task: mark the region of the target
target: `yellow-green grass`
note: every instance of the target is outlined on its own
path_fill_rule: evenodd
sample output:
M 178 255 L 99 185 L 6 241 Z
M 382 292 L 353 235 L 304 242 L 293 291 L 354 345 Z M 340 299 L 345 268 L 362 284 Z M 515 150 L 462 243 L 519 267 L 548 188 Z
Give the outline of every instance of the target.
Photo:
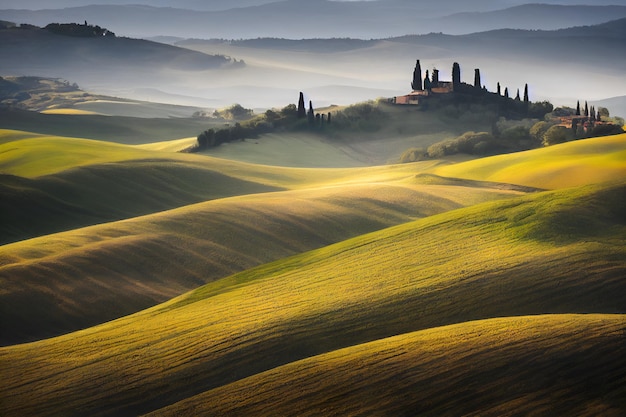
M 421 163 L 358 168 L 332 168 L 324 169 L 302 168 L 292 168 L 252 164 L 200 155 L 162 152 L 156 150 L 92 140 L 40 135 L 32 133 L 9 130 L 0 130 L 0 173 L 33 178 L 87 165 L 148 159 L 166 162 L 176 161 L 209 168 L 231 177 L 277 187 L 292 188 L 314 187 L 340 183 L 360 183 L 402 180 L 437 165 L 441 161 L 432 161 Z
M 554 313 L 623 313 L 626 309 L 626 253 L 623 197 L 626 183 L 621 183 L 548 192 L 459 209 L 380 231 L 255 268 L 210 284 L 154 308 L 92 328 L 47 340 L 0 349 L 3 385 L 0 391 L 4 415 L 134 415 L 156 410 L 205 392 L 298 360 L 392 336 L 457 323 L 488 318 Z M 617 372 L 623 378 L 623 366 Z
M 150 143 L 141 145 L 135 145 L 139 148 L 142 149 L 158 151 L 173 152 L 180 152 L 188 149 L 192 147 L 197 144 L 197 137 L 187 137 L 189 138 L 184 138 L 166 141 Z
M 411 183 L 415 174 L 434 166 L 439 162 L 353 169 L 304 169 L 261 166 L 196 155 L 179 154 L 90 140 L 44 136 L 18 131 L 0 130 L 0 173 L 0 190 L 4 198 L 0 204 L 3 208 L 0 244 L 104 222 L 155 212 L 215 198 L 289 188 L 304 188 L 346 184 L 389 183 Z
M 515 192 L 457 186 L 358 184 L 287 192 L 261 194 L 213 201 L 148 216 L 51 235 L 3 246 L 0 258 L 0 282 L 4 291 L 0 298 L 4 320 L 0 339 L 5 344 L 51 336 L 89 326 L 138 311 L 211 281 L 251 267 L 369 232 L 478 202 L 520 195 Z M 90 180 L 86 184 L 99 184 Z
M 32 131 L 41 134 L 57 136 L 78 137 L 129 144 L 138 144 L 169 140 L 189 136 L 195 136 L 210 127 L 211 121 L 206 119 L 170 117 L 164 118 L 150 118 L 80 114 L 44 114 L 37 112 L 14 109 L 0 109 L 0 126 L 5 129 Z
M 55 108 L 51 109 L 44 110 L 40 113 L 46 114 L 50 114 L 71 115 L 98 115 L 99 113 L 91 111 L 73 108 Z
M 510 183 L 549 189 L 555 189 L 626 178 L 626 134 L 582 140 L 519 153 L 495 156 L 437 168 L 434 173 L 445 176 Z
M 232 416 L 398 416 L 411 415 L 428 416 L 461 415 L 500 416 L 527 415 L 576 416 L 621 416 L 626 410 L 626 315 L 569 315 L 561 314 L 492 319 L 453 325 L 410 333 L 340 350 L 288 364 L 207 392 L 154 412 L 149 416 L 195 416 L 199 415 Z
M 371 165 L 360 159 L 360 155 L 356 152 L 349 153 L 342 150 L 341 143 L 325 140 L 318 135 L 300 132 L 296 133 L 289 132 L 287 133 L 275 133 L 262 135 L 258 138 L 224 144 L 215 148 L 207 149 L 204 153 L 217 157 L 259 164 L 298 167 L 312 167 L 316 168 L 331 167 L 355 167 L 367 165 Z
M 0 174 L 0 209 L 3 214 L 0 223 L 0 245 L 11 242 L 77 228 L 161 211 L 209 200 L 237 195 L 275 191 L 281 189 L 235 178 L 219 173 L 209 165 L 204 166 L 183 161 L 149 160 L 115 162 L 79 167 L 32 179 Z

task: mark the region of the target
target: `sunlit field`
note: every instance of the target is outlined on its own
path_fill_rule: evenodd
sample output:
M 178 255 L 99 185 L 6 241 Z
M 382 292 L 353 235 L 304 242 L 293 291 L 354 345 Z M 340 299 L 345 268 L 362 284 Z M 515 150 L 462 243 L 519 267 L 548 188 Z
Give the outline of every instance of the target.
M 596 186 L 546 193 L 478 205 L 433 216 L 261 266 L 218 281 L 152 309 L 107 324 L 45 341 L 2 348 L 1 355 L 6 364 L 3 379 L 9 382 L 2 395 L 13 400 L 6 414 L 43 414 L 78 410 L 96 415 L 100 413 L 143 413 L 288 363 L 322 353 L 396 335 L 450 324 L 493 317 L 559 313 L 620 313 L 623 309 L 625 257 L 622 201 L 624 182 L 609 186 Z M 591 213 L 596 217 L 592 228 L 578 220 Z M 614 317 L 618 327 L 624 323 L 622 315 Z
M 558 314 L 484 320 L 442 327 L 401 335 L 316 356 L 276 368 L 206 392 L 149 414 L 153 416 L 210 414 L 221 415 L 332 415 L 336 416 L 367 415 L 397 416 L 406 414 L 433 415 L 457 414 L 465 411 L 482 415 L 539 414 L 568 414 L 581 416 L 618 415 L 626 392 L 616 373 L 609 371 L 624 367 L 624 331 L 626 324 L 623 315 L 568 315 Z
M 434 171 L 439 175 L 500 182 L 507 182 L 548 189 L 554 189 L 575 186 L 621 178 L 626 178 L 626 134 L 576 141 L 531 151 L 480 159 L 461 164 L 448 166 L 439 168 Z
M 426 184 L 415 178 L 416 174 L 437 164 L 430 163 L 351 169 L 294 169 L 245 164 L 198 156 L 163 153 L 168 159 L 135 159 L 76 167 L 77 161 L 70 156 L 48 162 L 49 154 L 34 146 L 21 154 L 51 170 L 66 169 L 53 175 L 19 180 L 12 176 L 5 181 L 5 189 L 12 202 L 6 206 L 6 232 L 16 240 L 32 238 L 3 246 L 0 272 L 5 284 L 4 304 L 14 341 L 58 334 L 135 312 L 206 283 L 254 266 L 394 225 L 481 202 L 518 196 L 527 191 L 495 187 L 485 184 Z M 84 157 L 119 159 L 149 153 L 122 146 L 68 139 L 39 138 L 60 154 L 65 149 L 80 149 Z M 110 221 L 178 206 L 186 207 L 116 222 Z M 20 306 L 27 302 L 40 308 L 23 310 Z M 59 233 L 51 234 L 51 219 Z M 47 301 L 50 293 L 55 295 L 54 304 Z M 267 186 L 267 181 L 284 187 Z M 86 227 L 104 221 L 108 223 Z M 238 193 L 241 197 L 227 198 Z
M 467 407 L 468 412 L 507 414 L 514 409 L 543 413 L 588 389 L 588 379 L 607 393 L 603 401 L 583 400 L 562 406 L 574 414 L 610 413 L 623 407 L 621 373 L 624 319 L 625 217 L 625 135 L 580 141 L 533 151 L 462 162 L 435 160 L 407 164 L 344 168 L 305 168 L 262 165 L 201 155 L 172 153 L 179 143 L 134 146 L 5 130 L 0 136 L 6 226 L 17 240 L 2 246 L 0 269 L 3 345 L 1 349 L 3 415 L 233 414 L 239 413 L 278 415 L 294 410 L 305 416 L 327 410 L 329 415 L 355 415 L 354 403 L 371 414 L 392 415 L 415 412 L 428 397 L 437 415 Z M 464 381 L 481 381 L 473 388 L 486 402 L 472 402 Z M 572 369 L 553 384 L 540 382 L 565 368 Z M 41 219 L 59 219 L 59 231 L 49 232 Z M 359 380 L 347 392 L 345 380 Z M 440 381 L 415 392 L 427 380 Z M 574 177 L 563 174 L 579 170 L 585 174 Z M 532 180 L 548 173 L 549 182 Z M 456 375 L 452 381 L 443 367 Z
M 41 113 L 46 114 L 51 114 L 72 115 L 95 115 L 99 114 L 99 113 L 91 111 L 79 109 L 71 108 L 56 108 L 54 109 L 50 109 L 42 111 Z
M 623 46 L 626 42 L 626 5 L 584 5 L 574 0 L 547 5 L 518 0 L 430 4 L 398 0 L 304 2 L 297 0 L 160 0 L 157 8 L 147 0 L 117 0 L 112 4 L 90 5 L 88 0 L 28 0 L 6 0 L 0 10 L 0 128 L 0 417 L 194 417 L 198 416 L 433 417 L 480 416 L 623 417 L 626 413 L 626 106 Z

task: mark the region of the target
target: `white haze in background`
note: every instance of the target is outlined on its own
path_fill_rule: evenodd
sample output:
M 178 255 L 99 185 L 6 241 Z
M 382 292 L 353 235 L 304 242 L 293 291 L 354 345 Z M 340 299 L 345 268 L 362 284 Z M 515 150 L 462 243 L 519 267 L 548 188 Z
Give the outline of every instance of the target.
M 443 48 L 381 42 L 372 47 L 332 53 L 285 51 L 239 47 L 226 44 L 217 44 L 209 46 L 182 44 L 186 47 L 210 54 L 224 54 L 246 62 L 245 68 L 196 71 L 175 71 L 170 69 L 148 68 L 143 72 L 118 68 L 114 71 L 72 72 L 71 67 L 63 73 L 46 73 L 46 68 L 39 69 L 40 73 L 27 74 L 65 78 L 87 90 L 124 97 L 208 108 L 219 108 L 235 103 L 260 110 L 295 103 L 300 90 L 318 107 L 334 104 L 344 105 L 366 100 L 405 94 L 410 91 L 410 83 L 416 58 L 421 60 L 423 70 L 438 68 L 442 80 L 451 79 L 451 66 L 454 61 L 461 63 L 463 81 L 473 83 L 473 68 L 480 68 L 484 85 L 491 91 L 495 91 L 497 82 L 508 88 L 511 96 L 515 96 L 517 89 L 523 90 L 525 82 L 529 84 L 531 101 L 550 100 L 556 105 L 575 106 L 577 100 L 594 101 L 626 94 L 626 81 L 623 70 L 605 69 L 599 60 L 580 60 L 573 64 L 545 56 L 517 58 L 510 53 L 502 57 L 497 50 L 490 54 L 461 53 Z M 46 9 L 93 4 L 137 4 L 211 11 L 268 4 L 269 0 L 216 0 L 212 1 L 190 0 L 117 0 L 109 1 L 87 0 L 0 0 L 0 9 L 19 8 Z M 422 4 L 434 14 L 445 15 L 468 10 L 494 10 L 527 3 L 519 0 L 444 0 L 438 1 L 380 0 L 382 4 Z M 626 4 L 626 0 L 593 1 L 589 0 L 545 1 L 541 3 L 576 4 Z M 164 31 L 169 28 L 153 24 L 152 31 Z M 310 6 L 321 0 L 297 0 Z M 416 33 L 416 28 L 406 27 L 405 34 Z M 90 19 L 89 23 L 108 25 Z M 300 38 L 295 31 L 292 38 Z M 318 33 L 320 38 L 326 37 L 324 33 Z

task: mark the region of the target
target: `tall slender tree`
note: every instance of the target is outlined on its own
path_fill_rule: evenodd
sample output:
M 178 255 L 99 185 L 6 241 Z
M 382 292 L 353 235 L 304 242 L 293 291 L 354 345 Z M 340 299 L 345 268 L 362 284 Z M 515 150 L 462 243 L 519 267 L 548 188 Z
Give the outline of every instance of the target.
M 305 107 L 304 96 L 302 92 L 301 93 L 300 91 L 299 96 L 297 115 L 298 118 L 305 118 L 306 116 L 306 111 Z
M 529 96 L 528 85 L 526 82 L 524 90 L 524 95 L 523 99 L 524 103 L 529 103 Z
M 315 123 L 315 113 L 313 108 L 312 101 L 309 101 L 309 109 L 307 114 L 309 123 L 312 125 Z
M 461 84 L 461 76 L 460 65 L 456 62 L 453 63 L 452 72 L 452 76 L 453 90 L 456 91 L 458 90 Z
M 480 89 L 482 88 L 481 80 L 480 69 L 476 68 L 478 69 L 475 69 L 474 86 L 475 88 Z
M 504 97 L 508 99 L 509 97 L 508 87 L 505 87 L 504 93 Z
M 580 102 L 578 99 L 577 103 L 575 115 L 578 116 L 580 116 L 581 115 Z
M 418 59 L 413 73 L 413 80 L 411 84 L 412 89 L 415 90 L 419 91 L 423 90 L 422 83 L 422 74 L 420 62 Z
M 520 92 L 520 91 L 518 87 L 515 99 L 517 101 L 521 101 Z
M 585 117 L 589 117 L 589 109 L 587 101 L 585 101 L 585 106 L 584 111 Z
M 432 73 L 432 86 L 434 87 L 438 87 L 439 85 L 439 70 L 435 68 Z
M 501 96 L 502 95 L 501 90 L 501 86 L 499 82 L 497 84 L 497 92 L 498 96 Z
M 429 76 L 429 70 L 426 70 L 424 81 L 424 89 L 426 90 L 430 90 L 431 88 L 431 82 Z

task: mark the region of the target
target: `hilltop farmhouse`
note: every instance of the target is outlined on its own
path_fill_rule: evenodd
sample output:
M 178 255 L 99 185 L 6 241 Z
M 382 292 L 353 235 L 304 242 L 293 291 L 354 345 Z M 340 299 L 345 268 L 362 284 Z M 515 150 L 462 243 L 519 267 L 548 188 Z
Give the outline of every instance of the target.
M 433 69 L 431 75 L 427 69 L 423 79 L 420 61 L 417 60 L 413 75 L 413 80 L 411 84 L 412 92 L 406 95 L 401 96 L 397 96 L 392 99 L 392 103 L 403 105 L 419 105 L 420 101 L 433 95 L 448 94 L 463 90 L 467 91 L 467 88 L 472 88 L 472 86 L 462 83 L 460 79 L 460 67 L 458 63 L 453 63 L 452 76 L 452 81 L 443 81 L 439 79 L 439 70 Z M 475 82 L 474 88 L 482 89 L 480 78 L 480 70 L 475 68 Z

